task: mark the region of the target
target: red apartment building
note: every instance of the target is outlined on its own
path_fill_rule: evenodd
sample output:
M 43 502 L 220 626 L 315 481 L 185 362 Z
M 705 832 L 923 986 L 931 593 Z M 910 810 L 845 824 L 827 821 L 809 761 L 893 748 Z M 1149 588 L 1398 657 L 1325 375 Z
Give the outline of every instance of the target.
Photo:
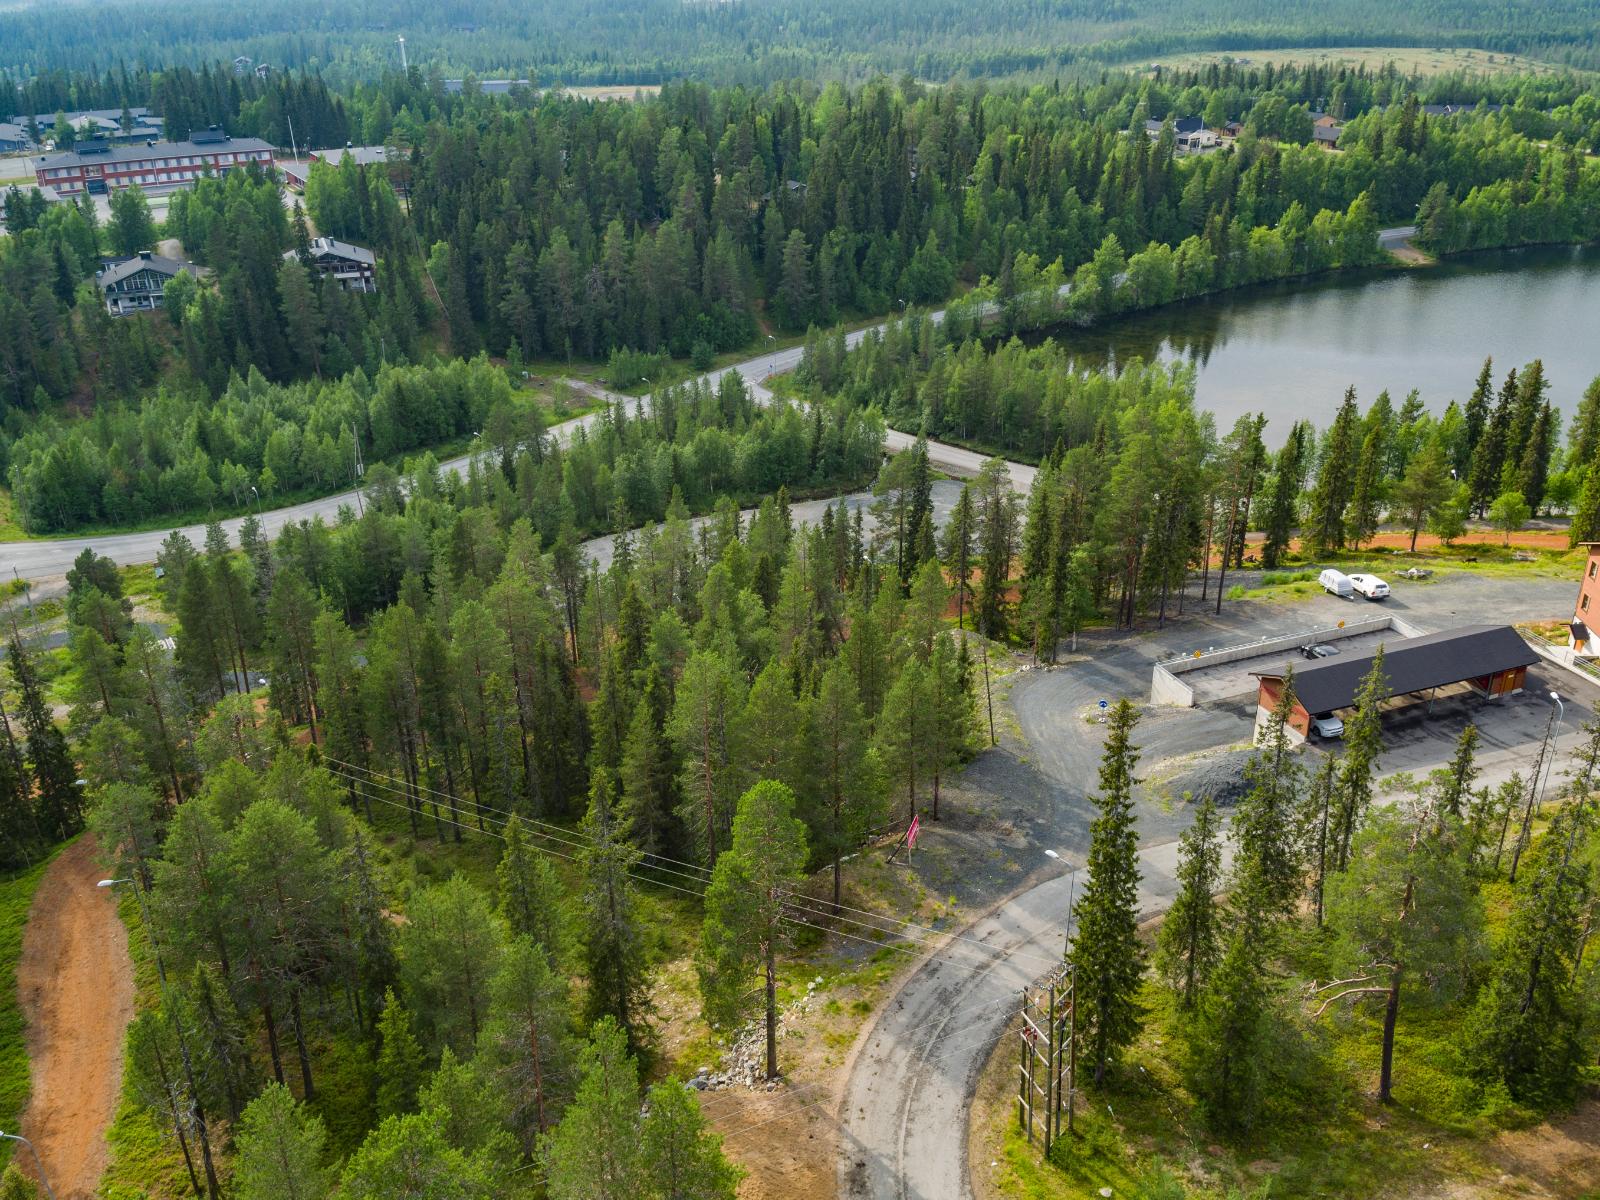
M 216 127 L 191 134 L 189 140 L 180 142 L 153 142 L 137 145 L 117 145 L 97 141 L 79 144 L 72 150 L 39 158 L 36 177 L 40 187 L 49 187 L 62 197 L 75 197 L 86 191 L 97 194 L 136 185 L 150 191 L 190 186 L 208 169 L 216 175 L 253 163 L 269 171 L 273 168 L 273 149 L 268 142 L 254 138 L 233 138 Z

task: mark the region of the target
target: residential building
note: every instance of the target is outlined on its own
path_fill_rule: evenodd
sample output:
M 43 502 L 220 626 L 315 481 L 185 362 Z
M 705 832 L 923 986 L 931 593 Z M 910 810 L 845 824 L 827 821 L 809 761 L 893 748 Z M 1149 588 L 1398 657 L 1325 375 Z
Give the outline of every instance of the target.
M 1581 545 L 1588 553 L 1572 619 L 1569 625 L 1570 647 L 1575 655 L 1591 658 L 1600 657 L 1600 641 L 1593 632 L 1594 624 L 1600 620 L 1600 542 L 1582 542 Z
M 335 280 L 345 291 L 369 293 L 376 291 L 375 254 L 370 250 L 328 237 L 317 237 L 310 242 L 310 268 L 323 276 Z M 297 259 L 299 252 L 291 249 L 282 256 L 287 261 Z
M 504 95 L 510 93 L 516 87 L 531 87 L 530 81 L 525 79 L 510 80 L 502 79 L 485 79 L 473 81 L 478 92 L 484 95 Z M 463 79 L 444 79 L 443 86 L 446 94 L 461 94 L 465 89 L 467 81 Z
M 28 149 L 32 144 L 26 129 L 23 125 L 13 122 L 0 122 L 0 153 L 15 152 Z
M 162 307 L 165 288 L 179 273 L 200 274 L 195 267 L 148 251 L 144 251 L 132 258 L 108 260 L 96 274 L 96 282 L 102 293 L 108 312 L 115 317 L 142 311 L 149 311 Z
M 153 142 L 138 146 L 114 146 L 102 140 L 79 145 L 70 151 L 41 157 L 36 165 L 38 183 L 50 186 L 64 197 L 74 197 L 86 191 L 98 194 L 136 185 L 148 190 L 170 190 L 191 185 L 202 173 L 224 174 L 233 168 L 256 164 L 269 171 L 274 163 L 271 144 L 256 138 L 234 139 L 214 126 L 180 142 Z
M 1202 118 L 1194 116 L 1173 119 L 1173 125 L 1176 137 L 1176 149 L 1179 154 L 1196 154 L 1218 149 L 1221 145 L 1221 139 L 1217 133 L 1205 127 Z M 1145 127 L 1147 134 L 1152 141 L 1159 140 L 1164 126 L 1164 121 L 1146 120 Z
M 88 136 L 102 138 L 115 144 L 133 144 L 162 139 L 164 123 L 162 117 L 152 114 L 146 106 L 132 106 L 127 109 L 82 110 L 63 113 L 66 122 L 83 137 L 86 130 Z M 41 142 L 54 142 L 56 114 L 35 114 L 31 119 L 39 131 Z M 11 122 L 20 125 L 26 132 L 30 119 L 26 114 L 11 117 Z M 125 113 L 129 120 L 128 128 L 124 128 L 123 118 Z

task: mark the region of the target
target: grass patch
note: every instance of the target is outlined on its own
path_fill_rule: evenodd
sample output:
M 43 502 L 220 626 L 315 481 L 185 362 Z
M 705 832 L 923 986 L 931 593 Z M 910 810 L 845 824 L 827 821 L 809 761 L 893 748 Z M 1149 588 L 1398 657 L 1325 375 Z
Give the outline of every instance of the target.
M 29 1095 L 30 1075 L 25 1036 L 25 1021 L 16 984 L 16 975 L 28 913 L 44 871 L 53 855 L 48 859 L 0 883 L 0 1128 L 15 1129 Z M 0 1143 L 0 1170 L 11 1159 L 16 1143 Z
M 1425 76 L 1456 72 L 1488 75 L 1557 73 L 1570 69 L 1520 55 L 1470 48 L 1344 46 L 1192 52 L 1139 61 L 1140 69 L 1158 65 L 1168 68 L 1190 69 L 1228 61 L 1252 67 L 1314 64 L 1332 67 L 1363 67 L 1374 72 L 1392 62 L 1403 74 Z

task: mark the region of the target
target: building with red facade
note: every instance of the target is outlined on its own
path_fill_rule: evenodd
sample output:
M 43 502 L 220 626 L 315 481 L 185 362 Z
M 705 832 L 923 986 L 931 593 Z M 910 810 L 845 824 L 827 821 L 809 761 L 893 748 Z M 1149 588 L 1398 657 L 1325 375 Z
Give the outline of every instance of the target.
M 40 187 L 49 187 L 61 197 L 75 197 L 85 192 L 99 194 L 136 185 L 148 191 L 172 190 L 192 185 L 203 173 L 223 174 L 232 169 L 255 164 L 268 171 L 273 168 L 273 149 L 268 142 L 254 138 L 232 138 L 216 127 L 191 134 L 189 140 L 180 142 L 150 142 L 140 145 L 116 145 L 98 140 L 79 144 L 72 150 L 39 158 L 36 177 Z

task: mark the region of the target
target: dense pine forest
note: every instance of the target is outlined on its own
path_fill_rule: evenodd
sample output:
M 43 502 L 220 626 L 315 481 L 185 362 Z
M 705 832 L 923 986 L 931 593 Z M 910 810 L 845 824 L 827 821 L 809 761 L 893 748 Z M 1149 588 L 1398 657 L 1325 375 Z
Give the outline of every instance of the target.
M 948 1 L 862 5 L 844 0 L 794 6 L 776 0 L 683 4 L 675 0 L 617 0 L 577 7 L 559 2 L 377 5 L 364 0 L 333 9 L 296 0 L 221 13 L 188 0 L 163 0 L 154 4 L 22 4 L 0 15 L 0 65 L 28 73 L 54 66 L 83 69 L 116 61 L 188 64 L 230 60 L 242 53 L 280 68 L 329 69 L 344 77 L 372 77 L 399 59 L 395 38 L 406 35 L 414 59 L 438 62 L 446 71 L 569 83 L 658 83 L 682 76 L 763 85 L 776 79 L 856 77 L 905 72 L 927 80 L 1058 73 L 1075 66 L 1126 63 L 1176 51 L 1287 46 L 1467 46 L 1522 53 L 1579 66 L 1597 66 L 1593 7 L 1582 0 L 1496 4 L 1478 0 L 1432 0 L 1400 6 L 1365 0 L 1329 0 L 1312 11 L 1277 0 L 1246 0 L 1222 10 L 1190 0 L 1163 0 L 1135 5 L 1116 0 L 1083 0 L 1044 6 L 1021 0 L 1001 0 L 974 23 L 970 9 Z

